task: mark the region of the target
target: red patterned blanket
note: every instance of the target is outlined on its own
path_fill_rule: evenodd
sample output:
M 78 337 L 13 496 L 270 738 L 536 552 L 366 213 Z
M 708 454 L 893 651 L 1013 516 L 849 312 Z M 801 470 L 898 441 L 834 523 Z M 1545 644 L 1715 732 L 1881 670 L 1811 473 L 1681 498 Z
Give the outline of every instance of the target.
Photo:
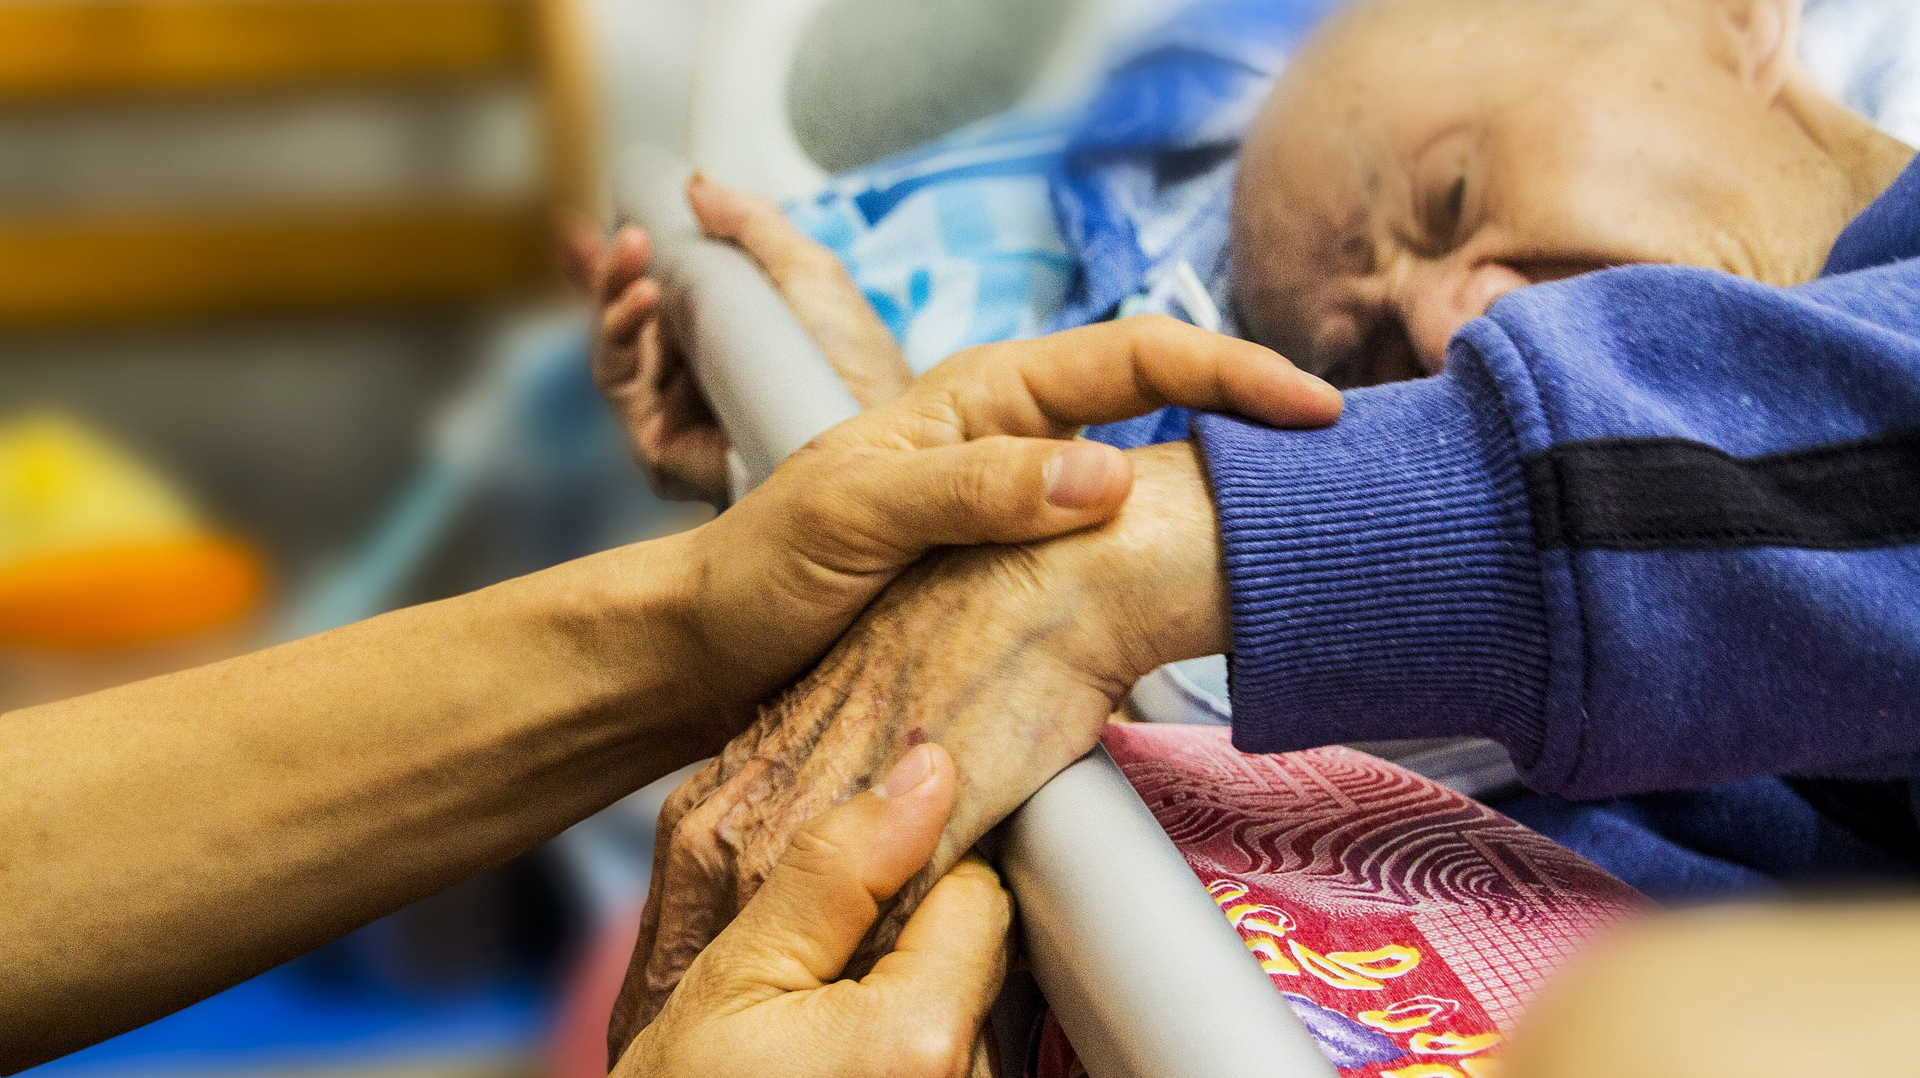
M 1114 725 L 1103 739 L 1108 750 L 1340 1073 L 1351 1078 L 1492 1078 L 1503 1040 L 1533 994 L 1562 962 L 1594 934 L 1647 906 L 1637 892 L 1577 856 L 1478 803 L 1384 760 L 1339 747 L 1268 756 L 1244 755 L 1230 747 L 1225 729 L 1198 726 Z M 1079 1069 L 1058 1026 L 1048 1018 L 1034 1056 L 1039 1078 L 1068 1078 Z

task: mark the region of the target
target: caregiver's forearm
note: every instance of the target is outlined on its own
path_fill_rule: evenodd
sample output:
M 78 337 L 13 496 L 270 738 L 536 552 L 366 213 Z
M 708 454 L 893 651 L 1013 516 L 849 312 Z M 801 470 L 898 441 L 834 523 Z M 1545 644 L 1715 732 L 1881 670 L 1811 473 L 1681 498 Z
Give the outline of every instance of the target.
M 679 546 L 671 540 L 601 555 L 457 599 L 422 606 L 232 661 L 0 717 L 0 1069 L 10 1072 L 158 1016 L 518 854 L 656 777 L 712 752 L 732 733 L 672 705 L 671 678 L 683 660 Z

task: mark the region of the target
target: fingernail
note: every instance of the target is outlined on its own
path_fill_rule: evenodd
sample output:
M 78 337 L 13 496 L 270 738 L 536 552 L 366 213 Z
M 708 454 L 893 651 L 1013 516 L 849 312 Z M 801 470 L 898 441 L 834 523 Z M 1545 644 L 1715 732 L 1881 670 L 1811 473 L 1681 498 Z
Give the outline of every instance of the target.
M 1295 367 L 1295 371 L 1298 376 L 1309 384 L 1335 393 L 1339 393 L 1339 389 L 1323 378 L 1311 372 Z
M 689 203 L 706 228 L 712 228 L 719 224 L 718 217 L 731 214 L 732 208 L 730 192 L 701 174 L 695 174 L 688 184 L 687 193 Z
M 931 750 L 924 745 L 915 745 L 891 768 L 876 789 L 884 797 L 895 798 L 909 794 L 924 784 L 932 777 L 934 769 Z
M 1071 509 L 1087 508 L 1103 502 L 1115 453 L 1109 446 L 1080 442 L 1052 457 L 1044 467 L 1043 473 L 1048 501 L 1055 506 Z

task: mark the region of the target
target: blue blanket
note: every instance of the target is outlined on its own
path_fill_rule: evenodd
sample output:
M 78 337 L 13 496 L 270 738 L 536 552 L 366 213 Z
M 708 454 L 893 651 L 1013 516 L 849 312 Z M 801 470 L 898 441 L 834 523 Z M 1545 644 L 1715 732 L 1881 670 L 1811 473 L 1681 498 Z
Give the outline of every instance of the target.
M 1056 117 L 1009 116 L 974 125 L 926 147 L 841 176 L 811 202 L 788 207 L 789 215 L 801 228 L 835 251 L 903 348 L 913 369 L 920 373 L 965 346 L 1037 335 L 1060 305 L 1077 264 L 1054 224 L 1046 180 L 1065 150 L 1065 123 Z

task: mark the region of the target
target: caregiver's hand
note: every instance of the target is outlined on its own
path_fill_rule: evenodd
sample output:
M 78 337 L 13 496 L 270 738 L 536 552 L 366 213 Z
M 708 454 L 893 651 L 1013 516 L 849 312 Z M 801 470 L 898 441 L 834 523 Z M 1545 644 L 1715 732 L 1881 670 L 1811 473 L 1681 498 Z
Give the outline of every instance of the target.
M 730 444 L 691 375 L 672 327 L 660 315 L 661 286 L 645 274 L 651 255 L 651 239 L 639 228 L 625 227 L 608 244 L 592 221 L 572 214 L 560 223 L 562 266 L 581 294 L 597 308 L 593 334 L 593 377 L 626 434 L 630 450 L 659 494 L 722 503 L 727 495 L 725 456 Z M 797 230 L 774 204 L 696 177 L 687 187 L 688 203 L 708 235 L 735 243 L 756 260 L 863 408 L 891 401 L 913 378 L 891 335 L 832 252 Z
M 967 350 L 927 373 L 895 401 L 844 422 L 809 444 L 732 509 L 699 528 L 664 541 L 682 553 L 692 670 L 711 671 L 691 705 L 738 731 L 756 705 L 799 675 L 828 648 L 894 576 L 935 546 L 1025 543 L 1085 529 L 1111 519 L 1128 496 L 1133 474 L 1126 455 L 1110 447 L 1072 439 L 1079 426 L 1127 418 L 1169 404 L 1230 411 L 1277 424 L 1298 426 L 1331 423 L 1341 406 L 1337 392 L 1266 349 L 1167 319 L 1146 318 L 1111 323 L 1044 338 Z
M 901 933 L 896 947 L 859 980 L 841 979 L 842 970 L 883 904 L 928 861 L 954 798 L 954 766 L 945 752 L 931 744 L 909 749 L 878 786 L 817 818 L 800 831 L 756 896 L 693 964 L 656 1019 L 614 1066 L 614 1078 L 862 1078 L 955 1078 L 967 1071 L 979 1029 L 1004 975 L 1011 904 L 991 868 L 976 857 L 964 861 L 937 883 Z
M 655 1011 L 685 968 L 746 901 L 802 822 L 872 782 L 918 731 L 949 747 L 962 777 L 958 806 L 928 874 L 908 886 L 871 944 L 883 948 L 927 885 L 1035 788 L 1090 747 L 1107 715 L 1137 677 L 1163 662 L 1221 650 L 1225 643 L 1224 594 L 1213 514 L 1204 478 L 1191 446 L 1176 444 L 1109 456 L 1118 472 L 1135 476 L 1133 494 L 1113 523 L 1041 544 L 942 551 L 910 570 L 870 608 L 811 674 L 774 703 L 706 769 L 672 795 L 661 815 L 651 895 L 610 1035 L 614 1054 Z M 1291 426 L 1319 425 L 1336 418 L 1340 397 L 1264 349 L 1165 319 L 1137 319 L 966 352 L 922 377 L 898 403 L 855 419 L 830 436 L 870 440 L 874 451 L 904 436 L 913 444 L 938 445 L 993 432 L 1059 438 L 1083 423 L 1109 422 L 1165 402 L 1232 410 Z M 788 464 L 794 477 L 827 483 L 836 470 L 832 456 L 808 453 Z M 777 632 L 777 619 L 738 628 L 737 632 Z M 714 522 L 723 527 L 754 498 Z

